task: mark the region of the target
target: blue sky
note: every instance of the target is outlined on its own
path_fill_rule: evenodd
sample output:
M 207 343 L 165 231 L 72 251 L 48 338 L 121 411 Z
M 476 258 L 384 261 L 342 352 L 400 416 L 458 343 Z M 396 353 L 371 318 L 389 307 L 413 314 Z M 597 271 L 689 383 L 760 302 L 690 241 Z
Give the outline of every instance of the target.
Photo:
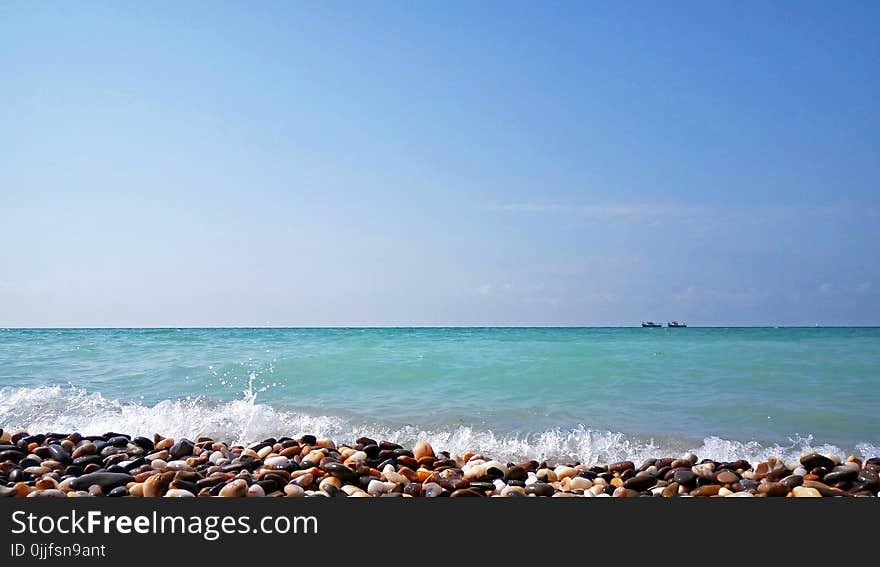
M 648 319 L 715 325 L 880 324 L 880 210 L 877 205 L 880 176 L 880 45 L 878 4 L 793 2 L 547 3 L 494 2 L 260 3 L 4 3 L 0 12 L 0 326 L 369 325 L 630 325 Z

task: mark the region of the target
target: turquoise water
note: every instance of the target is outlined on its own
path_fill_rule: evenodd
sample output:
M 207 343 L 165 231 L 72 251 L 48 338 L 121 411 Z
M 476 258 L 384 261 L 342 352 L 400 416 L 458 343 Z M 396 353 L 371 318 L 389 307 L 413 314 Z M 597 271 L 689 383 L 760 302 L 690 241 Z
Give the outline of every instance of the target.
M 845 453 L 876 454 L 880 443 L 880 328 L 697 328 L 675 329 L 607 328 L 422 328 L 414 329 L 228 329 L 0 330 L 0 427 L 45 430 L 213 435 L 240 441 L 308 432 L 345 438 L 363 433 L 407 441 L 423 436 L 450 450 L 476 449 L 511 457 L 577 458 L 584 461 L 696 449 L 706 456 L 788 454 L 809 446 Z

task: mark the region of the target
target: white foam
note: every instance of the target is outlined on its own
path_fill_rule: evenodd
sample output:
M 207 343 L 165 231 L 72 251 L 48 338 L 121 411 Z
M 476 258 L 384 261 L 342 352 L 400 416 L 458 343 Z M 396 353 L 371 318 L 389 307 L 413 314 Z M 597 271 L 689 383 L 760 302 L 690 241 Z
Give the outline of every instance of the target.
M 340 442 L 350 442 L 362 435 L 391 441 L 410 446 L 418 439 L 426 439 L 436 448 L 459 456 L 469 451 L 479 452 L 496 459 L 508 461 L 527 459 L 590 463 L 626 460 L 640 461 L 650 457 L 675 456 L 685 451 L 695 452 L 699 457 L 723 461 L 746 459 L 755 464 L 773 455 L 794 461 L 802 450 L 813 450 L 825 454 L 847 455 L 844 450 L 834 445 L 812 445 L 812 435 L 794 436 L 787 445 L 767 445 L 708 437 L 697 448 L 678 443 L 656 444 L 654 440 L 639 440 L 618 432 L 598 430 L 582 425 L 570 430 L 556 429 L 527 434 L 502 435 L 468 426 L 459 426 L 438 430 L 425 430 L 415 427 L 392 428 L 385 425 L 350 422 L 334 416 L 314 416 L 297 412 L 280 410 L 257 402 L 252 379 L 241 400 L 219 402 L 201 398 L 167 400 L 151 405 L 107 399 L 103 395 L 74 387 L 0 388 L 0 427 L 9 430 L 20 428 L 33 432 L 80 432 L 84 434 L 102 434 L 110 431 L 149 436 L 155 433 L 173 437 L 185 436 L 191 438 L 206 436 L 235 443 L 242 443 L 286 435 L 296 437 L 306 433 L 332 438 Z M 862 458 L 880 456 L 880 448 L 870 443 L 861 443 L 854 448 Z

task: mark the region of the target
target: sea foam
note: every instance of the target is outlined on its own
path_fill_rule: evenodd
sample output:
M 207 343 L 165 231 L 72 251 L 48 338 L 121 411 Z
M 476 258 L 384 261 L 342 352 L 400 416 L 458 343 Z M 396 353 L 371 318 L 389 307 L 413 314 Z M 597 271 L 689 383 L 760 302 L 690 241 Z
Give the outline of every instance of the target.
M 814 445 L 812 435 L 793 435 L 789 443 L 764 445 L 755 441 L 739 441 L 707 436 L 698 447 L 683 441 L 641 440 L 623 433 L 596 429 L 583 425 L 567 430 L 560 429 L 501 435 L 489 430 L 463 425 L 442 429 L 422 429 L 416 426 L 392 427 L 378 423 L 357 423 L 335 416 L 318 416 L 277 408 L 257 401 L 257 393 L 250 384 L 241 399 L 225 402 L 198 397 L 161 401 L 153 405 L 119 401 L 81 388 L 56 386 L 35 388 L 7 387 L 0 389 L 0 427 L 9 430 L 21 428 L 31 432 L 78 432 L 97 435 L 112 431 L 134 435 L 161 434 L 165 436 L 194 438 L 204 436 L 236 443 L 245 443 L 284 435 L 295 437 L 308 433 L 342 442 L 351 442 L 359 436 L 369 436 L 409 445 L 420 439 L 426 439 L 436 448 L 458 456 L 470 451 L 509 461 L 528 459 L 555 462 L 605 463 L 622 460 L 640 461 L 648 458 L 694 452 L 700 457 L 721 461 L 746 459 L 754 463 L 772 456 L 794 461 L 800 452 L 808 450 L 843 456 L 851 452 L 863 458 L 880 456 L 880 447 L 870 443 L 861 443 L 848 450 L 834 445 Z

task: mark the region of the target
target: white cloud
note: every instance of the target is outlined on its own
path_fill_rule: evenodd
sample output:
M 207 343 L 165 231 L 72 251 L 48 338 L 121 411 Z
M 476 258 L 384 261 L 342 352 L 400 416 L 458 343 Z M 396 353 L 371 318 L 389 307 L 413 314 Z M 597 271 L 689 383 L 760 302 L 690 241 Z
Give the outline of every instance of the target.
M 872 290 L 872 284 L 869 282 L 862 282 L 852 287 L 851 290 L 856 293 L 866 293 Z
M 487 208 L 493 211 L 530 213 L 559 214 L 568 214 L 592 218 L 615 218 L 638 219 L 684 216 L 702 211 L 702 208 L 652 203 L 615 203 L 595 205 L 567 205 L 556 203 L 490 203 Z

